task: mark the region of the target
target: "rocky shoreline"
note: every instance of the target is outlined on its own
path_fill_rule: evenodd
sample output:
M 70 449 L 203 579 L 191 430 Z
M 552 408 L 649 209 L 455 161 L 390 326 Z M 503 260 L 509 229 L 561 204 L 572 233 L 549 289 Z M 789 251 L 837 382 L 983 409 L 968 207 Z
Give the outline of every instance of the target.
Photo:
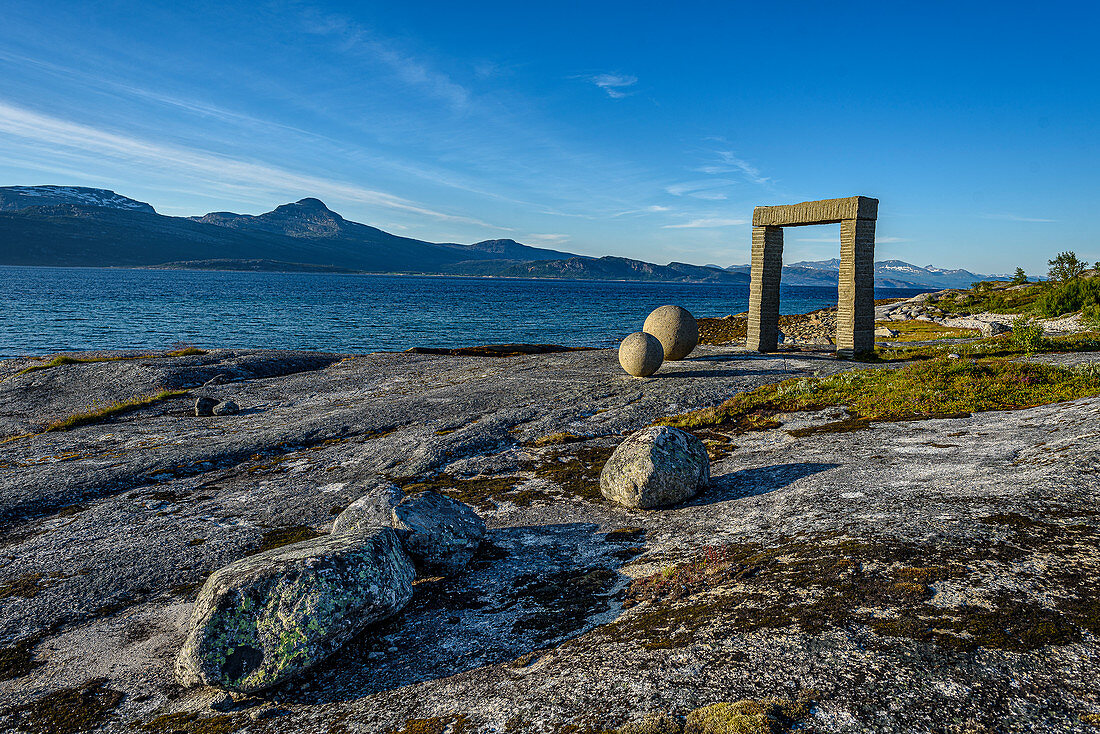
M 735 393 L 787 379 L 865 367 L 832 358 L 826 347 L 759 356 L 731 346 L 706 345 L 647 380 L 633 380 L 618 368 L 614 349 L 528 354 L 335 354 L 224 350 L 174 357 L 148 355 L 20 372 L 40 361 L 0 361 L 0 729 L 16 731 L 219 732 L 599 732 L 648 721 L 648 732 L 720 702 L 748 702 L 733 712 L 767 731 L 993 732 L 1088 731 L 1100 710 L 1100 622 L 1100 528 L 1097 437 L 1100 399 L 1092 398 L 1014 411 L 871 425 L 849 433 L 805 430 L 838 423 L 843 409 L 782 415 L 772 430 L 704 436 L 712 450 L 710 487 L 692 500 L 661 510 L 628 510 L 601 498 L 598 471 L 623 437 L 663 417 L 718 404 Z M 262 550 L 328 534 L 336 516 L 381 477 L 410 494 L 431 489 L 473 506 L 489 526 L 487 539 L 462 574 L 418 578 L 401 613 L 362 632 L 312 672 L 250 695 L 179 686 L 172 674 L 199 586 L 215 570 Z M 98 423 L 42 434 L 39 425 L 99 405 L 169 391 L 186 391 Z M 193 403 L 203 396 L 240 405 L 234 415 L 194 416 Z M 1068 365 L 1096 359 L 1087 353 L 1042 357 Z

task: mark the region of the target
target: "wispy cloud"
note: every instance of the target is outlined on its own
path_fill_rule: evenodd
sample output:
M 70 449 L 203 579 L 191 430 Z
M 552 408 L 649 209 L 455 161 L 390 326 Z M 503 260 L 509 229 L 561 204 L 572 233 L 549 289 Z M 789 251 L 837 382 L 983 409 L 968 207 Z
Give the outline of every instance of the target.
M 737 183 L 734 179 L 703 179 L 699 180 L 680 182 L 666 186 L 665 191 L 674 196 L 688 196 L 699 199 L 708 200 L 723 200 L 727 198 L 726 194 L 720 190 Z
M 714 152 L 718 159 L 717 162 L 704 165 L 696 169 L 699 172 L 713 175 L 733 173 L 738 173 L 746 180 L 752 183 L 763 185 L 770 181 L 769 177 L 763 176 L 759 168 L 747 161 L 737 156 L 734 152 L 726 150 L 720 150 Z
M 665 225 L 662 227 L 667 229 L 684 228 L 712 228 L 742 225 L 748 224 L 748 220 L 729 218 L 697 218 L 684 223 Z
M 346 17 L 314 8 L 305 8 L 302 14 L 302 27 L 305 32 L 319 36 L 335 38 L 338 42 L 340 51 L 347 54 L 367 56 L 389 68 L 403 82 L 447 102 L 455 108 L 464 108 L 470 101 L 471 96 L 469 91 L 446 74 L 434 68 L 428 63 L 406 52 L 390 41 L 379 37 L 366 27 Z
M 586 75 L 579 77 L 585 79 L 600 88 L 614 99 L 619 99 L 634 93 L 628 89 L 638 83 L 638 78 L 632 75 L 617 73 L 600 73 L 602 74 Z
M 546 243 L 559 243 L 567 241 L 571 239 L 570 235 L 557 233 L 544 233 L 540 234 L 528 234 L 525 239 Z
M 226 189 L 235 189 L 254 195 L 261 192 L 270 196 L 293 197 L 309 195 L 335 197 L 346 202 L 353 202 L 421 215 L 445 221 L 458 222 L 502 230 L 506 229 L 472 218 L 434 210 L 409 199 L 348 183 L 305 174 L 261 163 L 250 162 L 199 150 L 159 144 L 38 113 L 0 101 L 0 132 L 58 151 L 87 156 L 86 165 L 100 165 L 103 158 L 146 168 L 151 167 L 167 172 L 199 179 L 211 186 Z
M 1010 221 L 1017 222 L 1042 223 L 1052 223 L 1058 221 L 1053 219 L 1044 218 L 1026 217 L 1013 214 L 983 214 L 983 218 L 989 219 Z

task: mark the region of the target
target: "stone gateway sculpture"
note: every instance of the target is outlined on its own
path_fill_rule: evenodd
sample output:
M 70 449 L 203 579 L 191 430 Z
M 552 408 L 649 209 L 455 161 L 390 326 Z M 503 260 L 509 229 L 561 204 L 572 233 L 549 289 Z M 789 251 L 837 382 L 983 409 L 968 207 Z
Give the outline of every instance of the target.
M 778 345 L 779 292 L 782 265 L 783 227 L 841 223 L 841 258 L 839 278 L 836 344 L 838 355 L 849 356 L 874 351 L 874 249 L 878 199 L 860 196 L 845 198 L 806 202 L 788 205 L 755 207 L 753 216 L 752 253 L 747 335 L 747 348 L 762 352 L 775 351 Z

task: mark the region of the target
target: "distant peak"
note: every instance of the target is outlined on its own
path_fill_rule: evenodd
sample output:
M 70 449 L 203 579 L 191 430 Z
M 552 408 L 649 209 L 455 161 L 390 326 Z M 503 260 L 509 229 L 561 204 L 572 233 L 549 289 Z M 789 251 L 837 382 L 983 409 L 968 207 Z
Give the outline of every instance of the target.
M 329 209 L 321 200 L 311 197 L 307 197 L 292 203 L 280 205 L 267 215 L 261 216 L 268 216 L 272 214 L 290 217 L 323 220 L 342 220 L 339 214 Z
M 295 202 L 296 205 L 304 208 L 317 209 L 332 212 L 321 200 L 311 197 L 306 197 Z

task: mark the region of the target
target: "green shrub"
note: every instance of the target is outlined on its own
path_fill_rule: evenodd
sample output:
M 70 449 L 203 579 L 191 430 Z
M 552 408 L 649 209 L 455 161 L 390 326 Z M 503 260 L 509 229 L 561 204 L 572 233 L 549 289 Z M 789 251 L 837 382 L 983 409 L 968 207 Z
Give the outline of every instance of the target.
M 1031 318 L 1020 317 L 1013 321 L 1012 341 L 1018 347 L 1028 352 L 1038 351 L 1042 347 L 1044 330 L 1041 323 Z
M 1055 317 L 1088 309 L 1092 313 L 1100 308 L 1100 279 L 1085 279 L 1075 278 L 1053 286 L 1040 296 L 1035 302 L 1035 312 L 1043 316 Z

